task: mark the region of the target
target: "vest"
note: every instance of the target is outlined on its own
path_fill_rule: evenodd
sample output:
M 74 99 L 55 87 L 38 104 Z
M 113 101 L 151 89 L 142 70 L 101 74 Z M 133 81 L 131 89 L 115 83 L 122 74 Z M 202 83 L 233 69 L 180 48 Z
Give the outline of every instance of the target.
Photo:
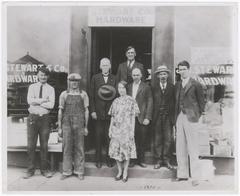
M 183 111 L 181 112 L 185 114 L 186 112 L 185 108 L 184 107 L 184 103 L 183 98 L 184 100 L 184 95 L 185 87 L 183 88 L 181 83 L 180 94 L 179 102 L 180 104 L 180 111 Z

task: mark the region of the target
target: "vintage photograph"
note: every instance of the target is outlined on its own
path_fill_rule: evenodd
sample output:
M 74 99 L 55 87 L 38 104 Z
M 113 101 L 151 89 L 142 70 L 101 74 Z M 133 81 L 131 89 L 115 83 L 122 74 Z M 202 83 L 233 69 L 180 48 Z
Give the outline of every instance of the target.
M 2 84 L 6 87 L 7 96 L 3 94 L 2 99 L 6 101 L 3 117 L 3 155 L 3 189 L 5 193 L 20 193 L 29 192 L 38 193 L 53 191 L 72 193 L 73 192 L 129 192 L 151 193 L 164 191 L 171 193 L 184 191 L 196 193 L 214 192 L 219 193 L 238 193 L 238 158 L 237 92 L 238 24 L 238 3 L 158 3 L 128 2 L 123 3 L 105 2 L 70 2 L 41 3 L 33 2 L 6 2 L 2 4 L 3 14 L 3 62 Z

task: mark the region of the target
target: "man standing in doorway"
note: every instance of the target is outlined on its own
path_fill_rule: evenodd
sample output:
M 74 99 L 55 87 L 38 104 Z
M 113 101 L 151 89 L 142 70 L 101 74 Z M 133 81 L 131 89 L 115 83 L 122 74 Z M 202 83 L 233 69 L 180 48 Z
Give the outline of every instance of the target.
M 96 167 L 101 169 L 102 165 L 102 148 L 105 140 L 106 146 L 106 162 L 108 167 L 113 167 L 113 160 L 111 160 L 108 154 L 109 140 L 108 133 L 110 122 L 110 117 L 108 113 L 113 100 L 116 96 L 116 80 L 115 76 L 110 73 L 111 65 L 109 58 L 103 58 L 100 62 L 100 66 L 101 72 L 93 76 L 91 81 L 90 98 L 90 107 L 91 117 L 96 121 L 95 126 L 96 148 Z
M 175 107 L 176 121 L 176 151 L 178 167 L 177 172 L 177 177 L 176 181 L 188 180 L 189 176 L 189 163 L 190 165 L 190 171 L 192 179 L 192 185 L 195 186 L 199 184 L 198 180 L 201 174 L 201 168 L 199 164 L 198 139 L 198 133 L 196 129 L 198 125 L 199 119 L 204 112 L 205 102 L 204 96 L 203 89 L 200 83 L 190 77 L 190 66 L 187 61 L 183 61 L 178 64 L 178 69 L 181 76 L 182 81 L 176 82 L 176 103 Z M 189 160 L 187 159 L 189 155 Z
M 28 90 L 27 101 L 30 106 L 28 110 L 29 112 L 29 116 L 27 120 L 27 137 L 28 151 L 29 165 L 26 174 L 23 178 L 27 179 L 33 176 L 35 172 L 35 159 L 36 151 L 35 153 L 38 137 L 39 134 L 40 148 L 40 156 L 41 160 L 40 165 L 41 174 L 49 179 L 52 175 L 48 170 L 49 165 L 47 160 L 48 150 L 48 142 L 50 131 L 49 117 L 50 109 L 54 108 L 55 100 L 55 93 L 54 88 L 47 83 L 49 71 L 45 66 L 41 66 L 38 70 L 37 74 L 39 82 L 30 85 Z
M 174 85 L 169 82 L 168 78 L 170 70 L 164 65 L 160 65 L 155 72 L 159 81 L 154 87 L 153 90 L 154 109 L 153 118 L 153 123 L 155 135 L 154 140 L 154 155 L 156 163 L 154 166 L 154 169 L 158 169 L 162 166 L 166 166 L 167 168 L 172 169 L 170 162 L 170 149 L 172 138 L 173 133 L 174 115 L 175 94 L 174 93 Z
M 138 68 L 134 68 L 132 71 L 132 75 L 133 81 L 128 87 L 128 94 L 133 97 L 136 101 L 140 110 L 140 113 L 138 117 L 136 117 L 135 126 L 135 138 L 137 154 L 137 158 L 136 162 L 132 161 L 129 166 L 132 167 L 136 164 L 137 164 L 141 167 L 145 167 L 147 166 L 143 163 L 144 159 L 144 154 L 146 131 L 147 125 L 149 125 L 151 118 L 152 120 L 153 103 L 152 92 L 150 86 L 141 81 L 142 75 L 142 71 Z
M 133 81 L 132 77 L 132 73 L 131 73 L 134 68 L 138 68 L 141 70 L 142 76 L 143 74 L 142 80 L 145 81 L 147 74 L 147 72 L 144 67 L 143 64 L 140 63 L 135 60 L 136 55 L 136 51 L 134 47 L 130 46 L 128 46 L 125 54 L 127 58 L 127 61 L 120 64 L 118 68 L 117 75 L 116 73 L 117 82 L 119 82 L 123 80 L 127 82 L 129 84 Z

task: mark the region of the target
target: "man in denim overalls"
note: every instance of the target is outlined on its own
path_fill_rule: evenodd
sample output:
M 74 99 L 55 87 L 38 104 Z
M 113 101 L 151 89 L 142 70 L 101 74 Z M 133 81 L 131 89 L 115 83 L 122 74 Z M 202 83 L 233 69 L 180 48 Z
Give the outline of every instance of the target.
M 77 175 L 80 181 L 84 179 L 84 164 L 85 160 L 84 147 L 84 135 L 88 135 L 87 124 L 89 111 L 88 113 L 89 100 L 88 96 L 86 92 L 80 89 L 80 81 L 81 77 L 78 73 L 73 73 L 68 76 L 68 87 L 67 91 L 62 92 L 59 99 L 58 126 L 59 124 L 59 136 L 63 136 L 63 173 L 61 179 L 63 180 L 70 176 L 73 173 Z M 74 168 L 72 172 L 72 167 Z

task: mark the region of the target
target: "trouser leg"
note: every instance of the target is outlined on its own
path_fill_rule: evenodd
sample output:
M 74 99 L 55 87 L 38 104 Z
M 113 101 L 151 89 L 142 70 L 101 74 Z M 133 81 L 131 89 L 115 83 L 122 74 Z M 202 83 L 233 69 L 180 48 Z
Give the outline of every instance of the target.
M 154 129 L 155 130 L 154 145 L 154 155 L 156 162 L 159 162 L 159 164 L 162 160 L 162 154 L 163 144 L 162 140 L 163 140 L 162 126 L 163 120 L 162 122 L 162 118 L 160 115 L 156 121 Z
M 198 133 L 197 129 L 198 123 L 193 123 L 188 121 L 187 117 L 185 115 L 185 130 L 187 141 L 187 147 L 189 156 L 190 164 L 190 169 L 191 177 L 194 179 L 199 179 L 201 173 L 201 169 L 199 159 L 199 148 L 198 137 Z
M 106 145 L 106 161 L 109 162 L 110 161 L 109 152 L 108 154 L 109 148 L 109 144 L 110 140 L 108 134 L 109 132 L 110 120 L 105 120 L 104 125 L 104 137 L 103 135 Z
M 103 132 L 104 126 L 102 120 L 96 120 L 95 134 L 96 148 L 96 162 L 102 162 L 102 148 Z
M 38 135 L 38 131 L 37 120 L 38 122 L 37 116 L 30 114 L 27 120 L 27 135 L 28 157 L 28 161 L 29 163 L 28 168 L 28 172 L 32 173 L 33 172 L 35 171 L 35 159 L 36 151 L 35 153 L 37 143 Z
M 63 129 L 63 174 L 66 175 L 71 175 L 72 173 L 72 156 L 73 142 L 73 138 L 72 133 L 71 124 L 69 120 L 70 119 L 64 119 L 64 122 L 62 127 Z
M 144 161 L 144 157 L 145 141 L 145 126 L 140 124 L 136 118 L 135 131 L 135 139 L 136 143 L 137 157 L 137 161 L 138 163 L 142 163 Z
M 188 178 L 189 176 L 189 170 L 188 157 L 187 146 L 187 142 L 184 127 L 183 115 L 184 114 L 180 113 L 177 119 L 176 126 L 177 130 L 176 135 L 176 151 L 178 168 L 177 169 L 177 177 L 180 178 Z
M 50 132 L 49 121 L 49 115 L 45 115 L 41 117 L 40 116 L 39 125 L 39 129 L 40 147 L 40 153 L 41 161 L 41 165 L 40 169 L 42 173 L 43 172 L 47 170 L 49 166 L 48 155 L 48 141 Z
M 164 139 L 163 142 L 164 147 L 163 145 L 163 160 L 167 162 L 170 160 L 170 149 L 172 137 L 172 127 L 170 123 L 169 118 L 167 115 L 164 121 L 163 128 Z
M 76 130 L 75 129 L 74 140 L 74 172 L 76 174 L 84 174 L 85 157 L 84 146 L 84 137 L 83 132 L 80 131 L 80 129 Z

